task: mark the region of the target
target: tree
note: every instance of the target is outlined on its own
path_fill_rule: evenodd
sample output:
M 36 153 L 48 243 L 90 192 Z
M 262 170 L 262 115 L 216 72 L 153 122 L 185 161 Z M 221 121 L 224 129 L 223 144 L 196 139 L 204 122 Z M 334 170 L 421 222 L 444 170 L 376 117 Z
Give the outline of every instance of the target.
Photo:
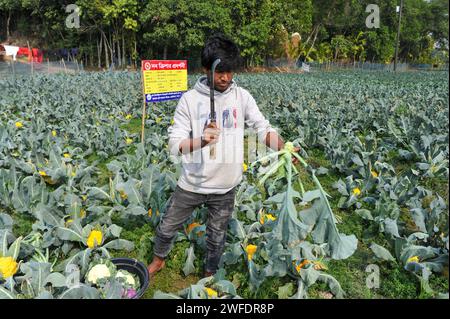
M 396 36 L 395 32 L 384 25 L 381 25 L 380 28 L 375 31 L 371 31 L 365 32 L 365 37 L 367 45 L 366 50 L 368 59 L 372 61 L 376 60 L 385 63 L 390 63 L 394 57 L 395 47 L 395 40 Z
M 149 1 L 143 11 L 141 17 L 143 37 L 144 43 L 150 45 L 151 49 L 148 54 L 153 55 L 162 51 L 162 55 L 165 60 L 168 56 L 169 49 L 178 54 L 193 51 L 197 51 L 202 47 L 206 37 L 212 33 L 217 32 L 221 32 L 228 35 L 232 34 L 232 22 L 224 1 L 211 0 L 207 2 L 196 0 L 184 0 L 180 1 L 168 0 L 162 0 L 160 1 Z
M 352 39 L 351 42 L 352 42 L 351 51 L 353 56 L 353 60 L 354 62 L 357 60 L 361 61 L 365 59 L 366 51 L 365 53 L 365 48 L 367 40 L 364 37 L 364 32 L 360 31 L 357 36 Z
M 269 37 L 267 43 L 267 55 L 274 58 L 278 58 L 282 56 L 287 56 L 288 60 L 295 64 L 298 59 L 306 55 L 307 48 L 305 40 L 310 33 L 312 28 L 313 6 L 312 1 L 308 0 L 298 0 L 290 1 L 282 0 L 274 3 L 272 11 L 273 20 Z
M 393 56 L 398 19 L 396 10 L 399 0 L 386 0 L 375 2 L 379 6 L 380 20 L 380 29 L 368 29 L 365 23 L 368 14 L 365 10 L 371 0 L 194 0 L 16 0 L 0 0 L 0 35 L 10 37 L 16 32 L 20 38 L 26 38 L 32 44 L 46 49 L 78 47 L 86 62 L 109 68 L 112 62 L 117 66 L 125 66 L 132 58 L 136 66 L 138 57 L 187 57 L 191 62 L 198 61 L 203 43 L 210 34 L 220 31 L 234 39 L 241 49 L 246 66 L 262 65 L 269 58 L 287 57 L 292 64 L 299 58 L 308 61 L 329 61 L 335 59 L 369 60 L 390 63 Z M 438 60 L 448 63 L 448 0 L 404 0 L 404 6 L 401 30 L 399 58 L 404 61 L 434 63 Z M 81 28 L 71 29 L 66 27 L 66 5 L 76 3 L 81 9 Z
M 333 37 L 331 41 L 331 46 L 334 50 L 334 59 L 335 61 L 340 57 L 345 59 L 349 57 L 348 56 L 352 49 L 352 42 L 347 39 L 342 35 L 338 35 L 334 37 Z
M 10 27 L 12 15 L 14 11 L 15 10 L 19 8 L 20 8 L 20 1 L 14 0 L 0 0 L 0 11 L 5 11 L 6 13 L 6 38 L 9 39 L 11 34 L 10 31 Z
M 449 9 L 449 4 L 448 0 L 431 0 L 429 6 L 429 14 L 426 18 L 429 23 L 427 24 L 432 35 L 436 43 L 440 49 L 446 51 L 448 55 L 449 47 L 449 15 L 448 17 Z
M 232 36 L 241 49 L 242 56 L 244 57 L 246 66 L 261 65 L 267 53 L 267 47 L 269 38 L 273 31 L 276 24 L 274 20 L 274 13 L 277 7 L 273 1 L 265 0 L 253 0 L 249 1 L 243 0 L 232 0 L 228 2 L 231 9 L 231 18 L 234 23 L 235 32 Z
M 129 56 L 136 58 L 135 52 L 137 43 L 136 34 L 139 28 L 138 17 L 139 4 L 137 0 L 97 0 L 93 1 L 89 0 L 78 0 L 76 4 L 80 6 L 82 13 L 82 22 L 83 26 L 80 32 L 89 34 L 90 38 L 97 38 L 96 42 L 99 67 L 101 66 L 101 56 L 104 52 L 105 65 L 108 69 L 112 63 L 118 67 L 126 65 L 127 52 Z

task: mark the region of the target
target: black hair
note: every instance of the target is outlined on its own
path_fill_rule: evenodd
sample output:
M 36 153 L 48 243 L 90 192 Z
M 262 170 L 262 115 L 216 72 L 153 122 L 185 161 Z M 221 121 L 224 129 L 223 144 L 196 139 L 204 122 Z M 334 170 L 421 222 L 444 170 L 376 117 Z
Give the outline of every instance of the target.
M 221 62 L 217 65 L 216 70 L 220 72 L 227 72 L 236 71 L 240 66 L 240 51 L 236 44 L 231 40 L 222 34 L 218 33 L 211 36 L 207 39 L 201 53 L 201 62 L 202 66 L 209 70 L 210 70 L 213 63 L 216 59 L 220 58 Z

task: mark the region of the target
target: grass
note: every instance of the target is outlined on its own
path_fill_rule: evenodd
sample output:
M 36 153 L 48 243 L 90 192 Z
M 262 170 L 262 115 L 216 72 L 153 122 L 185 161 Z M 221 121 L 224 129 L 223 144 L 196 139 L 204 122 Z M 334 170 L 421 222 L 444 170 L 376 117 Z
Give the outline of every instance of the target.
M 135 117 L 135 118 L 130 119 L 128 123 L 121 126 L 121 130 L 122 129 L 126 130 L 129 134 L 139 134 L 139 136 L 141 132 L 142 120 L 143 119 L 139 118 Z
M 32 224 L 34 223 L 35 219 L 30 215 L 22 213 L 19 213 L 14 211 L 10 214 L 12 218 L 14 221 L 13 228 L 13 232 L 17 237 L 22 236 L 24 237 L 28 235 L 32 230 Z
M 185 251 L 189 246 L 189 242 L 179 242 L 174 245 L 167 259 L 165 268 L 156 274 L 151 282 L 150 286 L 144 297 L 152 298 L 154 293 L 158 290 L 170 293 L 175 293 L 196 283 L 200 278 L 198 272 L 185 277 L 182 273 L 182 269 L 185 261 Z
M 106 165 L 110 162 L 108 161 L 102 161 L 100 157 L 96 154 L 90 154 L 86 159 L 89 164 L 89 165 L 93 165 L 96 161 L 98 163 L 94 166 L 98 169 L 97 175 L 98 179 L 98 184 L 101 185 L 108 184 L 109 182 L 109 178 L 113 177 L 112 173 L 109 171 Z

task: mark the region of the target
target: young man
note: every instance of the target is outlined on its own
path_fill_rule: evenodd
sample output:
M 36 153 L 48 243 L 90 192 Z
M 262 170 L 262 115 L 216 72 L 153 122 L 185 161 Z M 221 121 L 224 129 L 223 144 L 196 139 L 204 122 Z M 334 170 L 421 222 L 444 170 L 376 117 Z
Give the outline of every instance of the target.
M 206 228 L 206 242 L 207 246 L 205 272 L 205 277 L 215 273 L 224 249 L 228 224 L 234 208 L 235 188 L 242 180 L 244 126 L 255 129 L 259 140 L 275 150 L 281 150 L 285 144 L 261 113 L 254 99 L 247 90 L 239 87 L 233 79 L 233 73 L 238 67 L 240 59 L 239 49 L 234 43 L 222 35 L 215 35 L 208 39 L 202 51 L 201 62 L 206 75 L 199 78 L 194 88 L 183 95 L 179 102 L 174 115 L 174 123 L 169 129 L 169 147 L 172 155 L 182 155 L 182 173 L 175 191 L 168 203 L 166 211 L 157 227 L 154 243 L 154 258 L 148 269 L 151 276 L 164 267 L 164 260 L 170 251 L 177 232 L 190 217 L 194 209 L 204 204 L 208 209 Z M 210 123 L 210 70 L 213 63 L 218 57 L 222 61 L 217 65 L 214 77 L 214 89 L 215 111 L 217 118 L 215 123 Z M 215 145 L 215 159 L 210 155 L 211 145 Z

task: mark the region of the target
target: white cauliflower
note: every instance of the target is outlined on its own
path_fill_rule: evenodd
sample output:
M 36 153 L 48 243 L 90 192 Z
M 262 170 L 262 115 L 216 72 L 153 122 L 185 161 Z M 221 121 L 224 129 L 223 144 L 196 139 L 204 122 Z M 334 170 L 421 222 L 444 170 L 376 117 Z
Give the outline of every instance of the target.
M 87 281 L 91 283 L 92 284 L 97 284 L 98 280 L 105 279 L 103 278 L 108 278 L 112 275 L 111 274 L 110 270 L 107 265 L 103 264 L 97 264 L 90 270 L 87 277 Z
M 133 276 L 128 271 L 122 270 L 118 270 L 117 275 L 116 273 L 116 278 L 124 278 L 126 283 L 127 284 L 131 286 L 131 287 L 135 287 L 136 286 L 136 282 Z

